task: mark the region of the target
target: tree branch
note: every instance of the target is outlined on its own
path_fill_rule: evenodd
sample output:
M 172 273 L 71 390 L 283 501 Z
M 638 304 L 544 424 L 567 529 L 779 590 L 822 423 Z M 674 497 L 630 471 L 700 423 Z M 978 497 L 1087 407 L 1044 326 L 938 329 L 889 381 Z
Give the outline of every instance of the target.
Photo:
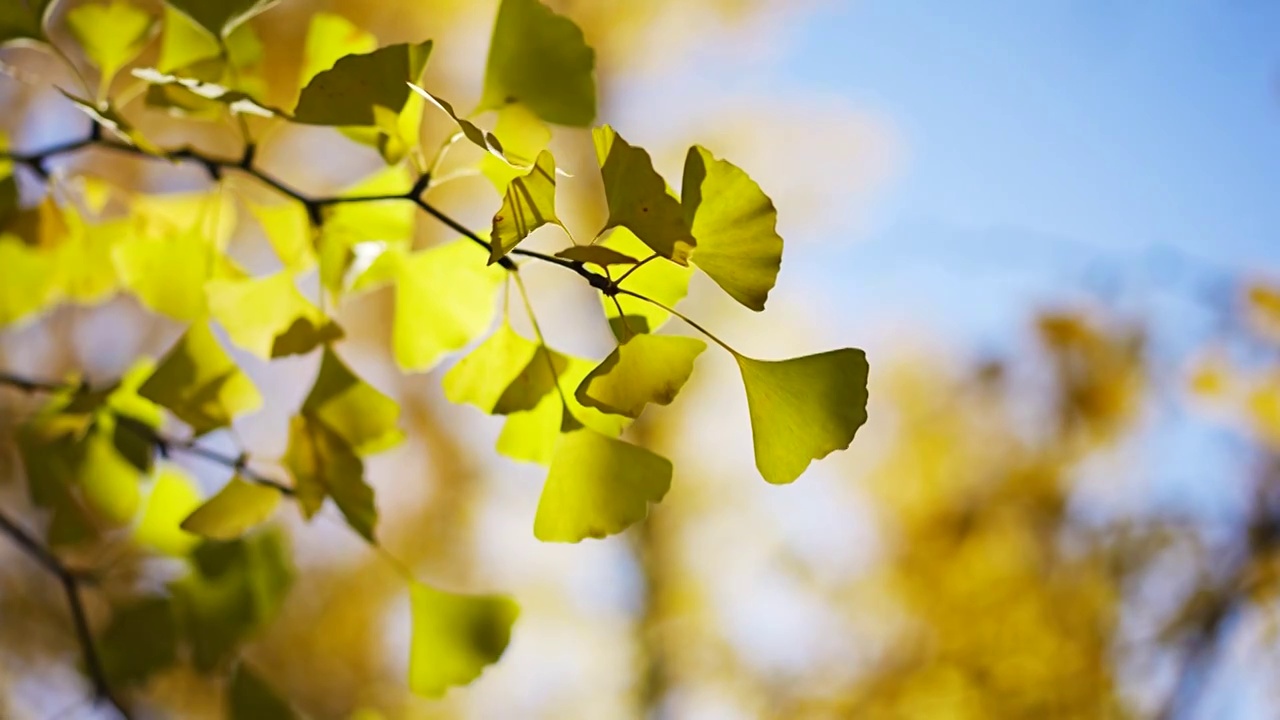
M 87 575 L 67 567 L 47 548 L 5 514 L 0 511 L 0 532 L 10 538 L 13 543 L 59 581 L 67 598 L 77 638 L 80 645 L 86 669 L 94 686 L 95 697 L 98 702 L 107 702 L 126 720 L 132 717 L 130 712 L 112 691 L 95 644 L 80 592 L 81 584 L 86 582 Z

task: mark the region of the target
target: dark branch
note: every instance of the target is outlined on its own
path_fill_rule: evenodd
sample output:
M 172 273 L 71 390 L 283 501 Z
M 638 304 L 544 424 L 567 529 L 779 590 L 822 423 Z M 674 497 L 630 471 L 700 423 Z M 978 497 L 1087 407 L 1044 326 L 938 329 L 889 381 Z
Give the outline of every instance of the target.
M 80 592 L 81 584 L 87 582 L 87 575 L 67 567 L 47 548 L 5 514 L 0 511 L 0 532 L 9 537 L 20 549 L 34 560 L 45 570 L 58 579 L 67 598 L 77 638 L 80 645 L 86 669 L 94 686 L 95 696 L 99 702 L 107 702 L 116 709 L 120 716 L 127 720 L 132 716 L 127 708 L 112 691 L 97 651 Z

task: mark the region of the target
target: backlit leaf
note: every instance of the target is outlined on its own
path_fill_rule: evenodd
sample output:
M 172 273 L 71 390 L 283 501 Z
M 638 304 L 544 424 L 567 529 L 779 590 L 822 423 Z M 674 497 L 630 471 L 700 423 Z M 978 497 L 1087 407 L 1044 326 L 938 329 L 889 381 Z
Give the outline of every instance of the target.
M 288 449 L 282 461 L 294 478 L 298 504 L 306 517 L 311 518 L 318 512 L 326 497 L 331 497 L 351 527 L 370 542 L 374 542 L 377 515 L 372 488 L 365 484 L 363 463 L 347 441 L 314 415 L 305 412 L 291 419 Z
M 375 108 L 380 107 L 399 113 L 405 106 L 410 94 L 409 83 L 417 82 L 432 48 L 431 40 L 420 44 L 400 44 L 384 47 L 369 53 L 344 56 L 329 69 L 316 74 L 303 89 L 293 115 L 295 121 L 307 124 L 338 126 L 376 126 Z
M 276 358 L 293 354 L 306 354 L 320 345 L 340 338 L 343 332 L 315 306 L 304 297 L 295 284 L 292 272 L 287 270 L 269 276 L 239 280 L 212 280 L 206 286 L 210 313 L 224 328 L 233 343 L 264 359 Z
M 331 348 L 326 347 L 316 381 L 302 407 L 303 412 L 318 419 L 339 436 L 358 455 L 364 456 L 381 452 L 399 443 L 404 437 L 398 427 L 399 407 L 396 402 L 356 376 L 342 361 Z
M 512 180 L 522 174 L 520 167 L 532 165 L 541 152 L 547 148 L 551 139 L 551 130 L 539 117 L 522 104 L 510 104 L 499 110 L 493 133 L 501 143 L 504 155 L 510 162 L 487 153 L 481 158 L 480 169 L 499 193 L 503 193 Z
M 569 260 L 593 264 L 603 267 L 615 265 L 633 265 L 639 262 L 636 258 L 603 245 L 575 245 L 557 252 L 554 256 Z
M 216 38 L 224 38 L 242 24 L 275 5 L 279 0 L 165 0 L 167 4 L 184 14 Z
M 282 114 L 279 110 L 266 105 L 248 93 L 228 88 L 220 84 L 199 79 L 161 71 L 150 68 L 135 68 L 131 74 L 135 77 L 156 86 L 166 86 L 175 85 L 200 98 L 226 105 L 230 112 L 270 118 Z
M 156 477 L 141 518 L 133 533 L 134 540 L 141 545 L 163 554 L 174 556 L 184 556 L 199 543 L 199 538 L 181 528 L 182 521 L 201 503 L 199 492 L 189 477 L 175 466 L 165 464 Z
M 22 39 L 41 41 L 45 40 L 44 23 L 53 7 L 53 0 L 7 0 L 0 4 L 0 44 Z
M 550 463 L 560 434 L 585 426 L 608 436 L 618 436 L 631 420 L 623 416 L 607 414 L 581 404 L 573 392 L 596 365 L 594 361 L 565 355 L 542 348 L 499 401 L 497 412 L 510 413 L 497 441 L 497 451 L 513 459 L 545 465 Z M 552 379 L 552 367 L 555 371 L 555 380 Z M 560 391 L 555 391 L 557 379 Z
M 262 398 L 250 380 L 223 349 L 207 323 L 202 321 L 193 324 L 161 361 L 154 373 L 140 388 L 139 395 L 167 408 L 199 435 L 230 424 L 233 418 L 254 411 L 262 405 Z
M 268 520 L 280 502 L 281 494 L 278 490 L 245 480 L 237 475 L 230 480 L 218 493 L 194 510 L 180 525 L 183 530 L 214 540 L 232 540 L 240 537 L 250 530 Z
M 56 298 L 58 289 L 54 282 L 57 267 L 52 256 L 28 246 L 13 235 L 0 235 L 0 327 L 8 326 L 29 318 L 46 309 Z
M 705 342 L 692 338 L 674 336 L 641 334 L 633 337 L 618 347 L 597 367 L 590 372 L 576 390 L 575 396 L 582 404 L 609 413 L 638 418 L 647 403 L 670 404 L 692 373 L 694 361 L 706 347 Z
M 772 202 L 746 173 L 731 163 L 717 159 L 705 148 L 694 146 L 689 149 L 684 170 L 682 202 L 686 220 L 698 242 L 691 260 L 732 297 L 752 310 L 761 311 L 774 284 L 781 264 L 783 241 L 776 231 L 777 213 Z
M 665 180 L 655 170 L 646 150 L 631 145 L 607 125 L 593 130 L 597 158 L 600 165 L 609 212 L 609 217 L 601 233 L 615 227 L 626 227 L 656 253 L 680 265 L 686 265 L 695 245 L 695 239 L 687 223 L 679 200 L 669 194 Z
M 62 95 L 72 102 L 76 108 L 87 115 L 97 124 L 123 142 L 151 155 L 161 155 L 161 150 L 144 136 L 108 101 L 97 103 L 77 96 L 59 88 Z
M 195 231 L 157 237 L 133 235 L 118 243 L 113 249 L 113 259 L 121 281 L 148 309 L 181 321 L 194 321 L 203 316 L 206 310 L 204 286 L 212 271 L 213 248 Z
M 547 224 L 562 225 L 556 215 L 555 206 L 556 177 L 554 159 L 549 151 L 543 151 L 527 175 L 514 178 L 506 189 L 502 206 L 494 216 L 492 221 L 490 264 L 496 263 L 535 230 Z
M 141 477 L 139 471 L 117 451 L 109 433 L 100 430 L 89 434 L 85 441 L 83 455 L 78 468 L 78 481 L 87 505 L 101 518 L 114 525 L 123 525 L 132 520 L 139 507 L 141 494 L 139 484 Z
M 539 346 L 516 332 L 505 320 L 489 338 L 460 360 L 442 379 L 445 396 L 451 402 L 459 404 L 469 403 L 490 414 L 494 413 L 504 395 L 534 358 Z
M 477 678 L 485 668 L 499 659 L 509 643 L 511 629 L 519 613 L 519 606 L 509 597 L 494 595 L 468 595 L 446 592 L 421 583 L 413 583 L 410 588 L 412 631 L 409 664 L 409 686 L 414 693 L 430 697 L 440 697 L 451 687 L 468 684 Z
M 855 349 L 842 349 L 781 361 L 762 361 L 736 355 L 746 390 L 754 441 L 757 467 L 766 481 L 776 484 L 787 484 L 798 478 L 812 461 L 849 446 L 858 428 L 866 422 L 868 364 L 863 351 Z
M 504 153 L 504 148 L 502 144 L 494 134 L 486 132 L 467 119 L 458 115 L 454 109 L 451 103 L 417 85 L 411 85 L 412 90 L 450 117 L 458 126 L 463 136 L 473 144 L 492 155 L 496 159 L 504 163 L 509 163 Z
M 146 12 L 141 10 L 125 0 L 110 0 L 109 3 L 91 3 L 78 6 L 69 10 L 66 16 L 69 27 L 79 42 L 86 56 L 98 67 L 103 78 L 102 85 L 104 89 L 117 72 L 137 57 L 148 42 L 154 19 Z
M 316 263 L 313 229 L 305 208 L 298 202 L 285 202 L 274 205 L 249 205 L 250 212 L 257 221 L 284 268 L 298 271 L 308 269 Z
M 570 20 L 555 13 L 537 0 L 503 0 L 494 27 L 486 69 L 483 96 L 478 109 L 498 109 L 512 103 L 522 103 L 547 122 L 564 125 L 587 126 L 596 118 L 596 94 L 594 74 L 595 52 L 587 45 L 580 29 Z
M 304 48 L 300 85 L 304 86 L 319 73 L 332 68 L 337 61 L 348 55 L 369 54 L 377 48 L 377 40 L 375 36 L 359 27 L 343 16 L 327 12 L 317 12 L 311 16 Z
M 409 255 L 404 261 L 397 280 L 395 315 L 393 331 L 394 353 L 399 366 L 407 371 L 426 371 L 438 364 L 446 354 L 465 347 L 480 337 L 490 325 L 496 308 L 497 291 L 507 272 L 499 267 L 485 265 L 485 251 L 465 238 L 453 242 Z
M 620 532 L 647 515 L 649 504 L 660 502 L 670 487 L 672 468 L 670 461 L 645 449 L 586 429 L 566 433 L 559 438 L 535 517 L 534 535 L 543 542 L 578 542 L 587 537 L 602 538 Z

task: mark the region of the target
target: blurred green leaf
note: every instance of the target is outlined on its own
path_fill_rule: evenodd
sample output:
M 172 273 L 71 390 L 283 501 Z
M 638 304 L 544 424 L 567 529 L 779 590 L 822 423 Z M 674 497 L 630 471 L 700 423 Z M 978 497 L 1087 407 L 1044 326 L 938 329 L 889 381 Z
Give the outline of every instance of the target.
M 337 60 L 331 68 L 315 75 L 303 89 L 293 114 L 294 121 L 306 124 L 337 126 L 377 126 L 375 108 L 384 108 L 398 114 L 405 107 L 410 95 L 409 84 L 418 81 L 432 48 L 432 41 L 417 44 L 400 44 L 384 47 L 369 53 L 348 55 Z
M 235 540 L 269 519 L 280 502 L 281 494 L 278 490 L 245 480 L 238 475 L 232 478 L 219 492 L 188 515 L 181 523 L 182 529 L 212 540 Z
M 620 532 L 647 515 L 649 503 L 659 503 L 670 487 L 672 468 L 670 461 L 645 449 L 586 429 L 566 433 L 559 438 L 535 517 L 534 535 L 543 542 L 578 542 L 587 537 L 602 538 Z
M 776 232 L 777 213 L 772 202 L 746 173 L 731 163 L 717 159 L 705 148 L 694 146 L 689 149 L 684 170 L 682 204 L 686 219 L 698 242 L 691 260 L 732 297 L 752 310 L 762 311 L 780 268 L 784 240 Z
M 736 355 L 746 390 L 754 441 L 757 467 L 766 481 L 776 484 L 790 483 L 800 476 L 812 460 L 821 459 L 833 451 L 848 448 L 857 430 L 866 422 L 868 367 L 864 352 L 856 349 L 842 349 L 781 361 L 762 361 Z
M 596 117 L 595 60 L 594 52 L 586 43 L 582 32 L 572 20 L 557 14 L 537 0 L 503 0 L 498 13 L 491 40 L 480 110 L 499 109 L 512 103 L 522 103 L 547 122 L 564 125 L 588 126 Z
M 291 419 L 288 449 L 282 461 L 294 478 L 298 504 L 308 519 L 318 512 L 326 497 L 331 497 L 351 527 L 368 541 L 375 542 L 377 515 L 372 488 L 365 484 L 363 463 L 346 440 L 313 414 L 305 412 Z
M 150 596 L 136 599 L 114 608 L 110 621 L 96 641 L 103 669 L 111 686 L 118 689 L 142 684 L 151 676 L 176 664 L 178 657 L 179 629 L 174 607 L 170 598 L 162 596 Z
M 342 330 L 304 297 L 295 284 L 293 272 L 286 270 L 269 276 L 237 280 L 212 280 L 205 286 L 211 315 L 223 326 L 233 343 L 265 360 L 293 354 L 307 354 L 320 345 L 342 338 Z
M 326 347 L 315 383 L 302 407 L 303 412 L 321 421 L 341 438 L 357 455 L 366 456 L 387 450 L 403 440 L 403 432 L 398 428 L 399 404 L 356 376 L 343 362 L 331 348 Z
M 223 349 L 207 323 L 202 321 L 193 324 L 161 361 L 154 373 L 140 388 L 139 395 L 167 408 L 199 435 L 229 425 L 234 417 L 254 411 L 262 405 L 262 398 L 250 380 Z
M 133 532 L 134 539 L 139 545 L 170 556 L 184 556 L 196 546 L 201 539 L 181 528 L 182 521 L 201 503 L 199 491 L 192 480 L 178 466 L 164 465 L 155 479 L 141 518 Z
M 504 320 L 489 338 L 460 360 L 441 380 L 446 398 L 451 402 L 458 404 L 469 403 L 490 414 L 496 413 L 501 399 L 534 359 L 539 346 L 519 334 Z
M 293 720 L 298 717 L 289 704 L 242 661 L 235 667 L 229 684 L 227 706 L 229 720 Z
M 214 37 L 220 40 L 226 37 L 242 24 L 275 5 L 280 0 L 164 0 L 167 4 L 185 15 Z
M 486 667 L 499 659 L 508 645 L 512 626 L 519 614 L 519 606 L 509 597 L 493 595 L 465 595 L 446 592 L 421 583 L 413 583 L 410 588 L 412 631 L 409 664 L 409 686 L 413 692 L 430 697 L 441 697 L 450 687 L 468 684 L 478 677 Z
M 39 41 L 46 41 L 44 29 L 45 23 L 53 8 L 54 0 L 6 0 L 0 4 L 0 44 L 23 39 Z

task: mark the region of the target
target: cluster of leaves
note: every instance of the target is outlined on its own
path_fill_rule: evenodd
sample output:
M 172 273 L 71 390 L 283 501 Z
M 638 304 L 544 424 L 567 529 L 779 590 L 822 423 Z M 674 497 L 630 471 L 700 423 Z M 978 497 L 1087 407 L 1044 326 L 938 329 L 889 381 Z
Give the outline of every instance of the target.
M 657 332 L 674 314 L 734 355 L 747 393 L 758 469 L 770 483 L 792 483 L 813 460 L 847 447 L 865 419 L 867 363 L 861 350 L 845 349 L 782 361 L 748 359 L 676 311 L 696 267 L 747 308 L 762 311 L 780 267 L 782 248 L 772 202 L 743 170 L 698 145 L 689 149 L 678 195 L 654 169 L 649 155 L 606 125 L 592 130 L 609 219 L 589 243 L 571 237 L 556 215 L 557 164 L 548 148 L 552 125 L 589 126 L 597 117 L 593 52 L 574 23 L 534 0 L 503 0 L 494 27 L 481 101 L 472 116 L 497 115 L 491 132 L 421 85 L 432 41 L 384 46 L 339 15 L 317 14 L 310 25 L 297 97 L 287 108 L 268 102 L 254 20 L 273 5 L 269 0 L 166 0 L 162 20 L 125 0 L 79 4 L 64 13 L 67 26 L 99 80 L 64 94 L 94 121 L 89 137 L 40 152 L 7 152 L 0 173 L 0 327 L 27 322 L 59 303 L 96 304 L 122 292 L 187 329 L 159 361 L 144 360 L 105 389 L 69 383 L 22 429 L 21 445 L 33 502 L 49 512 L 49 543 L 76 544 L 125 526 L 141 546 L 184 559 L 190 571 L 163 595 L 122 605 L 101 641 L 113 682 L 135 683 L 185 652 L 199 668 L 213 670 L 234 659 L 236 646 L 271 616 L 289 582 L 284 546 L 263 526 L 286 496 L 310 519 L 330 499 L 358 535 L 376 544 L 377 510 L 363 462 L 401 440 L 397 403 L 354 374 L 337 352 L 344 332 L 324 309 L 382 285 L 394 286 L 393 356 L 405 372 L 424 372 L 470 347 L 442 379 L 447 398 L 506 418 L 496 449 L 507 457 L 550 467 L 532 527 L 543 541 L 574 542 L 621 533 L 664 497 L 673 478 L 670 461 L 619 437 L 648 404 L 668 405 L 690 377 L 704 341 Z M 452 594 L 409 578 L 414 615 L 410 687 L 429 696 L 473 679 L 503 652 L 517 609 L 508 597 Z M 253 469 L 249 457 L 219 458 L 198 441 L 262 406 L 263 398 L 223 345 L 224 341 L 265 360 L 317 352 L 323 356 L 311 392 L 290 422 L 288 448 L 278 464 L 292 482 L 280 482 Z M 310 197 L 255 166 L 254 124 L 283 122 L 331 127 L 379 152 L 388 167 L 333 197 Z M 553 350 L 541 333 L 519 273 L 518 256 L 562 266 L 596 289 L 618 346 L 601 362 Z M 155 196 L 131 192 L 105 179 L 50 171 L 49 160 L 86 147 L 202 165 L 218 183 L 210 192 Z M 472 233 L 427 201 L 443 157 L 460 141 L 482 149 L 478 167 L 502 197 L 489 229 Z M 139 132 L 126 109 L 140 97 L 148 109 L 199 120 L 234 120 L 246 137 L 243 157 L 227 159 L 160 147 Z M 0 41 L 23 40 L 54 46 L 46 30 L 56 15 L 52 0 L 28 0 L 0 10 Z M 273 273 L 254 276 L 226 252 L 245 205 L 280 261 Z M 222 462 L 237 474 L 207 501 L 168 455 L 182 450 Z M 412 247 L 413 222 L 420 209 L 464 236 L 426 250 Z M 428 155 L 419 129 L 428 105 L 445 114 L 458 130 Z M 494 327 L 501 292 L 516 285 L 536 337 L 520 335 L 504 311 Z M 54 179 L 50 192 L 31 207 L 20 202 L 15 165 Z M 244 667 L 231 685 L 232 703 L 278 703 Z M 273 189 L 283 203 L 236 196 L 223 174 L 241 174 Z M 559 227 L 567 246 L 552 255 L 524 248 L 520 243 L 546 225 Z M 126 648 L 143 626 L 158 628 L 142 651 Z M 135 66 L 159 34 L 154 65 Z M 307 296 L 300 283 L 317 275 L 320 296 Z M 173 420 L 188 430 L 179 440 L 164 429 Z

